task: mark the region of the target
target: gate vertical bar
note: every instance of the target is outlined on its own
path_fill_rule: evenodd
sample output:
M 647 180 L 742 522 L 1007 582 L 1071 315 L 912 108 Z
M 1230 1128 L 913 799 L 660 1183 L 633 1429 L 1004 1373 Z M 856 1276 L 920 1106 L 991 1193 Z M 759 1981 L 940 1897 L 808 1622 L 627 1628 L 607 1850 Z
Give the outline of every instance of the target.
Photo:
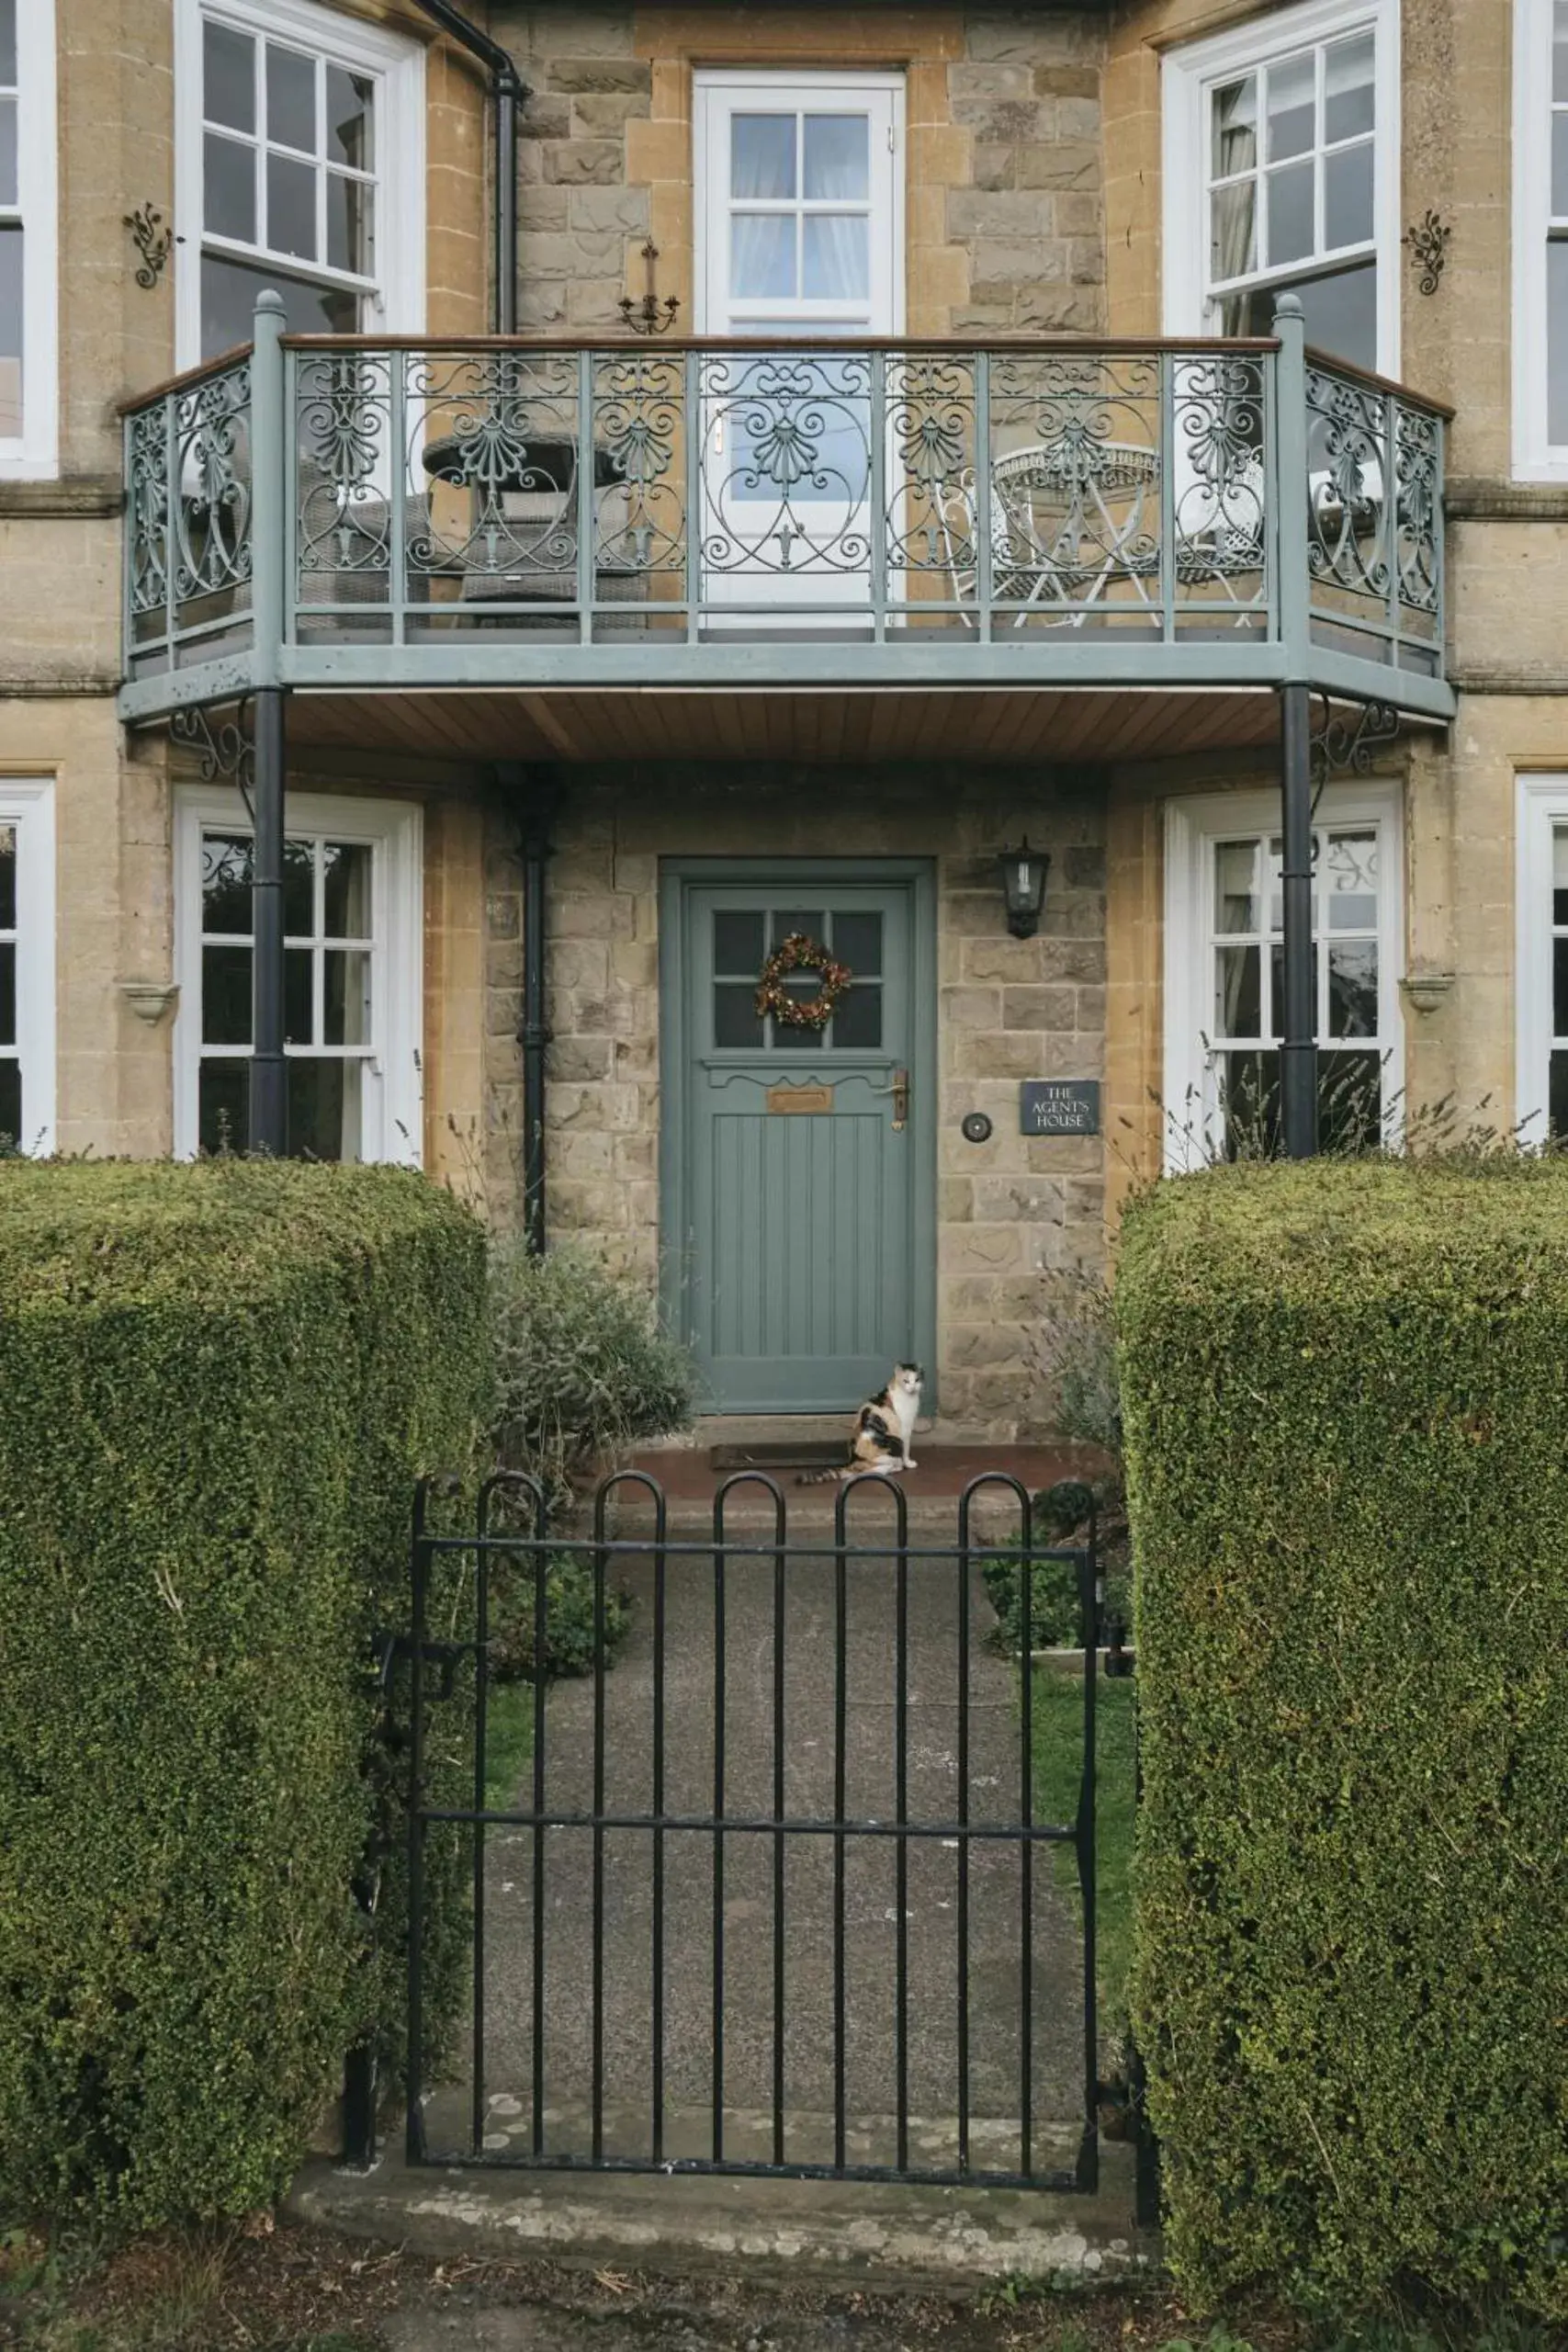
M 1097 1992 L 1097 1886 L 1096 1882 L 1097 1720 L 1099 1622 L 1099 1566 L 1097 1514 L 1090 1508 L 1088 1545 L 1079 1555 L 1079 1605 L 1084 1653 L 1083 1714 L 1083 1756 L 1075 1841 L 1083 1924 L 1084 2096 L 1085 2118 L 1076 2170 L 1077 2187 L 1088 2194 L 1097 2188 L 1099 2177 L 1099 2060 Z
M 543 2154 L 545 2084 L 545 1896 L 546 1714 L 545 1668 L 547 1648 L 547 1552 L 537 1548 L 532 1555 L 534 1576 L 533 1791 L 532 1882 L 531 2148 L 536 2160 Z M 545 1538 L 548 1513 L 543 1489 L 536 1498 L 534 1523 L 535 1539 Z
M 427 1620 L 429 1554 L 424 1535 L 429 1489 L 422 1480 L 415 1493 L 411 1562 L 410 1738 L 409 1756 L 407 1885 L 408 1919 L 407 1937 L 408 1989 L 405 2157 L 412 2166 L 424 2160 L 423 2090 L 423 1939 L 424 1820 L 423 1815 L 423 1666 Z
M 897 2165 L 902 2171 L 908 2164 L 908 1545 L 905 1530 L 901 1525 L 896 1562 L 895 1699 L 897 1868 L 896 1902 L 896 2100 Z M 897 1497 L 902 1511 L 905 1498 L 900 1491 Z
M 651 1712 L 651 1807 L 655 1826 L 652 1832 L 650 2120 L 652 2161 L 657 2165 L 663 2162 L 664 2109 L 664 1910 L 665 1833 L 661 1826 L 665 1806 L 664 1758 L 666 1684 L 667 1563 L 665 1546 L 665 1500 L 661 1490 L 657 1504 L 653 1600 L 653 1655 Z
M 1028 1832 L 1032 1824 L 1032 1505 L 1027 1491 L 1021 1494 L 1021 1690 L 1020 1822 L 1023 1834 L 1020 1841 L 1020 2125 L 1021 2171 L 1027 2175 L 1032 2169 L 1032 2010 L 1033 1845 Z
M 724 2132 L 724 1885 L 725 1858 L 723 1823 L 725 1802 L 726 1624 L 724 1501 L 727 1488 L 720 1488 L 714 1504 L 715 1544 L 713 1559 L 714 1697 L 712 1903 L 712 2158 L 716 2164 L 722 2160 Z
M 605 1544 L 607 1487 L 602 1484 L 595 1499 L 592 1555 L 593 1666 L 592 1884 L 592 2152 L 595 2165 L 604 2156 L 604 1860 L 605 1763 Z
M 969 1936 L 969 1635 L 970 1527 L 973 1481 L 961 1495 L 959 1510 L 959 1552 L 957 1583 L 957 1782 L 958 1831 L 956 2060 L 957 2064 L 957 2158 L 959 2171 L 967 2171 L 969 2160 L 969 2047 L 968 2011 Z
M 851 1485 L 840 1482 L 835 1500 L 834 1613 L 833 1885 L 832 1890 L 833 1995 L 832 2029 L 834 2123 L 834 2165 L 841 2171 L 846 2162 L 846 1992 L 845 1973 L 846 1838 L 843 1825 L 846 1817 L 847 1663 L 847 1555 L 846 1510 Z
M 685 490 L 685 544 L 686 641 L 691 645 L 699 642 L 703 577 L 702 564 L 703 522 L 702 459 L 704 438 L 702 355 L 694 347 L 686 352 L 683 358 Z
M 887 455 L 889 426 L 886 404 L 886 353 L 879 348 L 869 356 L 869 408 L 870 582 L 874 640 L 879 643 L 886 639 L 888 595 L 888 524 Z
M 484 1978 L 486 1953 L 485 1814 L 487 1796 L 489 1643 L 489 1552 L 490 1513 L 493 1482 L 488 1479 L 480 1490 L 476 1521 L 475 1600 L 475 1708 L 472 1795 L 476 1818 L 472 1826 L 472 1998 L 470 2153 L 477 2157 L 481 2154 L 484 2135 L 485 2075 L 485 2018 Z
M 773 2162 L 781 2167 L 785 2162 L 784 2104 L 785 2091 L 785 1838 L 781 1826 L 773 1838 Z M 773 1555 L 773 1805 L 774 1823 L 783 1823 L 785 1801 L 785 1607 L 786 1587 L 785 1555 L 782 1544 Z
M 993 633 L 993 553 L 990 517 L 990 490 L 993 479 L 990 358 L 989 351 L 982 350 L 975 354 L 976 451 L 975 478 L 976 588 L 977 606 L 977 633 L 980 642 L 989 642 Z

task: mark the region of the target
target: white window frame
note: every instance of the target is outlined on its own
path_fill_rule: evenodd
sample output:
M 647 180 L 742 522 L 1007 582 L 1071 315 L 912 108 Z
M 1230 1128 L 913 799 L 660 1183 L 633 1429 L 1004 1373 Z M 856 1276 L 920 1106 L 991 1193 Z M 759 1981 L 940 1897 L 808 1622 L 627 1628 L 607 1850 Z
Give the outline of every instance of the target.
M 203 250 L 203 22 L 209 17 L 254 37 L 291 42 L 355 72 L 375 74 L 379 85 L 375 173 L 378 291 L 367 333 L 421 334 L 425 322 L 425 60 L 417 41 L 308 0 L 175 0 L 175 226 L 180 238 L 175 263 L 176 365 L 182 368 L 200 363 L 201 264 Z M 255 248 L 219 239 L 213 249 L 264 270 L 270 256 Z M 312 275 L 310 265 L 278 258 L 278 269 Z
M 1540 774 L 1518 777 L 1516 835 L 1516 1057 L 1515 1130 L 1521 1143 L 1540 1146 L 1548 1140 L 1550 1060 L 1553 1044 L 1552 835 L 1556 823 L 1568 824 L 1568 774 Z
M 367 1065 L 367 1088 L 378 1090 L 377 1148 L 366 1148 L 364 1159 L 417 1167 L 423 1164 L 423 817 L 417 803 L 291 792 L 285 806 L 287 832 L 324 832 L 340 841 L 368 845 L 376 854 L 373 873 L 372 1055 Z M 243 835 L 253 831 L 237 794 L 198 786 L 180 786 L 175 798 L 175 976 L 179 989 L 174 1034 L 174 1146 L 175 1158 L 195 1158 L 198 1148 L 198 1080 L 201 1043 L 202 837 L 209 830 Z M 250 1048 L 235 1046 L 232 1058 L 246 1058 Z
M 56 929 L 53 779 L 0 775 L 0 825 L 16 828 L 17 865 L 17 1057 L 21 1068 L 24 1132 L 16 1142 L 28 1156 L 49 1156 L 56 1144 Z
M 1168 52 L 1162 61 L 1164 333 L 1175 337 L 1214 334 L 1207 319 L 1209 96 L 1213 87 L 1295 51 L 1371 29 L 1375 39 L 1373 231 L 1377 266 L 1378 373 L 1397 376 L 1400 341 L 1400 82 L 1398 0 L 1298 0 L 1298 4 Z M 1283 266 L 1278 274 L 1281 289 L 1318 267 L 1312 262 Z
M 55 0 L 18 0 L 17 14 L 18 94 L 18 205 L 14 212 L 6 207 L 6 220 L 20 220 L 24 233 L 22 394 L 22 435 L 0 436 L 0 479 L 51 479 L 59 471 L 58 139 Z
M 1215 845 L 1238 836 L 1280 834 L 1281 808 L 1278 791 L 1243 791 L 1171 799 L 1166 803 L 1164 919 L 1164 1161 L 1173 1174 L 1202 1164 L 1219 1132 L 1206 1042 L 1213 1031 L 1211 939 Z M 1398 782 L 1325 786 L 1314 819 L 1314 829 L 1376 825 L 1380 835 L 1379 987 L 1387 1012 L 1383 1072 L 1384 1142 L 1393 1146 L 1402 1133 L 1404 1045 L 1400 980 L 1404 967 L 1403 802 Z
M 1547 296 L 1547 245 L 1551 219 L 1551 156 L 1553 25 L 1552 0 L 1514 0 L 1512 299 L 1513 469 L 1516 480 L 1568 481 L 1568 444 L 1552 445 L 1549 436 Z

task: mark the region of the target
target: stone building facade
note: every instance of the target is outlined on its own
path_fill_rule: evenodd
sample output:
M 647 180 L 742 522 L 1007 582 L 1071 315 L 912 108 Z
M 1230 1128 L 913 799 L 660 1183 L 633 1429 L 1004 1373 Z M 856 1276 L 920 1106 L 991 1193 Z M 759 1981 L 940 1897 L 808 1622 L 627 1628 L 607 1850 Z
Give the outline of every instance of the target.
M 483 680 L 407 693 L 293 683 L 288 794 L 327 865 L 354 839 L 397 885 L 378 944 L 391 997 L 408 966 L 404 1077 L 355 1076 L 383 1107 L 346 1145 L 418 1159 L 508 1227 L 523 1220 L 526 940 L 517 794 L 547 773 L 557 811 L 548 868 L 546 1134 L 550 1231 L 601 1250 L 680 1303 L 667 1147 L 686 1069 L 671 1069 L 671 876 L 704 858 L 751 890 L 766 860 L 875 888 L 879 865 L 920 867 L 931 912 L 919 956 L 935 1096 L 912 1114 L 930 1199 L 902 1236 L 911 1297 L 924 1285 L 939 1411 L 954 1430 L 1038 1424 L 1052 1409 L 1032 1349 L 1044 1282 L 1102 1261 L 1125 1186 L 1174 1155 L 1212 1064 L 1218 968 L 1245 993 L 1248 948 L 1217 944 L 1201 904 L 1225 844 L 1273 839 L 1280 775 L 1270 692 L 1079 685 L 1070 661 L 998 684 L 1010 621 L 968 686 L 893 677 L 827 639 L 767 692 L 707 671 L 596 685 L 591 661 L 504 677 L 502 626 Z M 513 57 L 526 86 L 518 167 L 520 330 L 535 342 L 652 353 L 725 338 L 700 265 L 716 199 L 698 184 L 702 91 L 727 74 L 785 91 L 862 78 L 897 92 L 897 282 L 878 334 L 894 348 L 1077 351 L 1205 331 L 1179 106 L 1224 107 L 1233 180 L 1246 172 L 1247 107 L 1286 118 L 1292 58 L 1317 58 L 1316 170 L 1373 139 L 1380 373 L 1446 405 L 1446 673 L 1459 695 L 1451 725 L 1416 712 L 1323 798 L 1322 857 L 1343 870 L 1342 1010 L 1399 1100 L 1507 1128 L 1562 1086 L 1550 986 L 1556 909 L 1537 886 L 1568 832 L 1568 688 L 1561 622 L 1568 577 L 1568 449 L 1556 455 L 1541 307 L 1546 227 L 1532 179 L 1552 31 L 1544 0 L 1120 0 L 1112 6 L 895 0 L 848 9 L 643 0 L 474 0 L 469 14 Z M 20 219 L 51 297 L 28 315 L 32 454 L 0 436 L 0 840 L 49 841 L 51 899 L 0 939 L 28 969 L 26 1048 L 0 1036 L 40 1114 L 22 1143 L 133 1154 L 193 1148 L 204 1069 L 225 1042 L 204 1029 L 201 856 L 227 822 L 193 751 L 120 694 L 126 539 L 121 407 L 201 358 L 197 276 L 244 245 L 202 215 L 201 138 L 276 155 L 280 187 L 302 152 L 220 93 L 220 40 L 199 88 L 206 28 L 338 65 L 361 45 L 413 176 L 399 251 L 389 211 L 358 320 L 367 335 L 477 338 L 490 323 L 493 161 L 483 71 L 413 0 L 20 0 L 19 88 L 50 52 L 53 172 L 29 165 Z M 1023 1134 L 1020 1086 L 1060 1079 L 1101 1089 L 1092 1134 Z M 1010 932 L 996 856 L 1022 838 L 1052 858 L 1038 930 Z M 658 297 L 679 304 L 674 336 L 639 344 L 621 320 L 652 268 Z M 321 115 L 322 220 L 359 165 Z M 1358 41 L 1376 46 L 1375 133 L 1335 93 L 1359 90 Z M 137 212 L 182 236 L 138 282 Z M 1440 232 L 1430 291 L 1411 232 L 1431 213 Z M 1069 656 L 1094 637 L 1094 614 L 1055 639 Z M 311 931 L 321 971 L 343 951 Z

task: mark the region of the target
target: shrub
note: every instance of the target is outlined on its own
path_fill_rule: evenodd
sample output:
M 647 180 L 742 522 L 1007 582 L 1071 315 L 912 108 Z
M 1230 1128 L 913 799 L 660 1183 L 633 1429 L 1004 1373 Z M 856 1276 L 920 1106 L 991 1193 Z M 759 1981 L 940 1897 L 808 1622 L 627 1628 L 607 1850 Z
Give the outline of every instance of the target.
M 582 1677 L 593 1671 L 595 1630 L 594 1573 L 590 1556 L 562 1548 L 546 1554 L 546 1614 L 543 1669 L 546 1679 Z M 530 1555 L 512 1558 L 499 1553 L 491 1555 L 488 1591 L 490 1639 L 487 1651 L 491 1674 L 502 1683 L 535 1676 L 537 1624 L 534 1570 Z M 606 1577 L 604 1599 L 604 1656 L 608 1665 L 622 1647 L 629 1624 L 629 1603 Z
M 539 1256 L 515 1239 L 495 1245 L 491 1261 L 491 1309 L 496 1385 L 495 1438 L 502 1460 L 537 1477 L 554 1502 L 565 1499 L 572 1475 L 636 1439 L 665 1434 L 682 1427 L 691 1416 L 694 1372 L 686 1352 L 662 1330 L 646 1294 L 582 1251 L 568 1248 Z
M 128 2224 L 234 2213 L 271 2198 L 288 2176 L 356 2035 L 395 2036 L 401 2007 L 395 1854 L 382 1898 L 382 1955 L 372 1964 L 351 1885 L 372 1820 L 378 1702 L 367 1667 L 372 1626 L 406 1623 L 409 1511 L 417 1473 L 465 1464 L 481 1412 L 483 1240 L 468 1214 L 413 1174 L 228 1159 L 186 1167 L 7 1162 L 0 1171 L 0 2200 L 16 2207 L 75 2201 Z M 465 1938 L 456 1843 L 434 1840 L 431 1895 L 437 2014 L 452 2004 Z
M 1168 2246 L 1183 2287 L 1206 2301 L 1247 2285 L 1282 2285 L 1304 2301 L 1356 2309 L 1403 2278 L 1448 2293 L 1512 2292 L 1521 2309 L 1568 2311 L 1568 2150 L 1562 2060 L 1568 1932 L 1562 1863 L 1568 1765 L 1568 1171 L 1560 1161 L 1471 1159 L 1467 1170 L 1439 1161 L 1230 1168 L 1165 1184 L 1129 1215 L 1116 1285 L 1134 1531 L 1145 1799 L 1140 1825 L 1134 2017 L 1149 2069 L 1151 2114 L 1168 2149 Z

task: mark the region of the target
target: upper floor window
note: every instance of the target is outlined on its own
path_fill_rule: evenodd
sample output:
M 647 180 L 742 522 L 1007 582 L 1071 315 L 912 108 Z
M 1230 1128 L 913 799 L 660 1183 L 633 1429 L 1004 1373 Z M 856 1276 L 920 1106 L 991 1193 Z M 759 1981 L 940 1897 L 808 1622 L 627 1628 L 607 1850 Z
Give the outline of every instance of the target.
M 414 44 L 304 0 L 184 0 L 180 52 L 182 147 L 178 184 L 186 262 L 179 288 L 181 357 L 191 362 L 250 340 L 255 296 L 266 287 L 282 294 L 291 332 L 347 333 L 417 329 L 423 288 L 423 98 L 420 52 Z
M 57 458 L 55 56 L 53 0 L 0 0 L 0 475 L 44 475 L 53 472 Z
M 1516 471 L 1538 478 L 1568 478 L 1568 6 L 1563 0 L 1516 0 L 1515 32 L 1514 398 Z
M 1165 62 L 1167 331 L 1242 336 L 1269 334 L 1277 298 L 1288 288 L 1303 300 L 1308 344 L 1360 366 L 1393 371 L 1397 324 L 1397 14 L 1390 0 L 1305 0 L 1305 4 L 1172 53 Z

